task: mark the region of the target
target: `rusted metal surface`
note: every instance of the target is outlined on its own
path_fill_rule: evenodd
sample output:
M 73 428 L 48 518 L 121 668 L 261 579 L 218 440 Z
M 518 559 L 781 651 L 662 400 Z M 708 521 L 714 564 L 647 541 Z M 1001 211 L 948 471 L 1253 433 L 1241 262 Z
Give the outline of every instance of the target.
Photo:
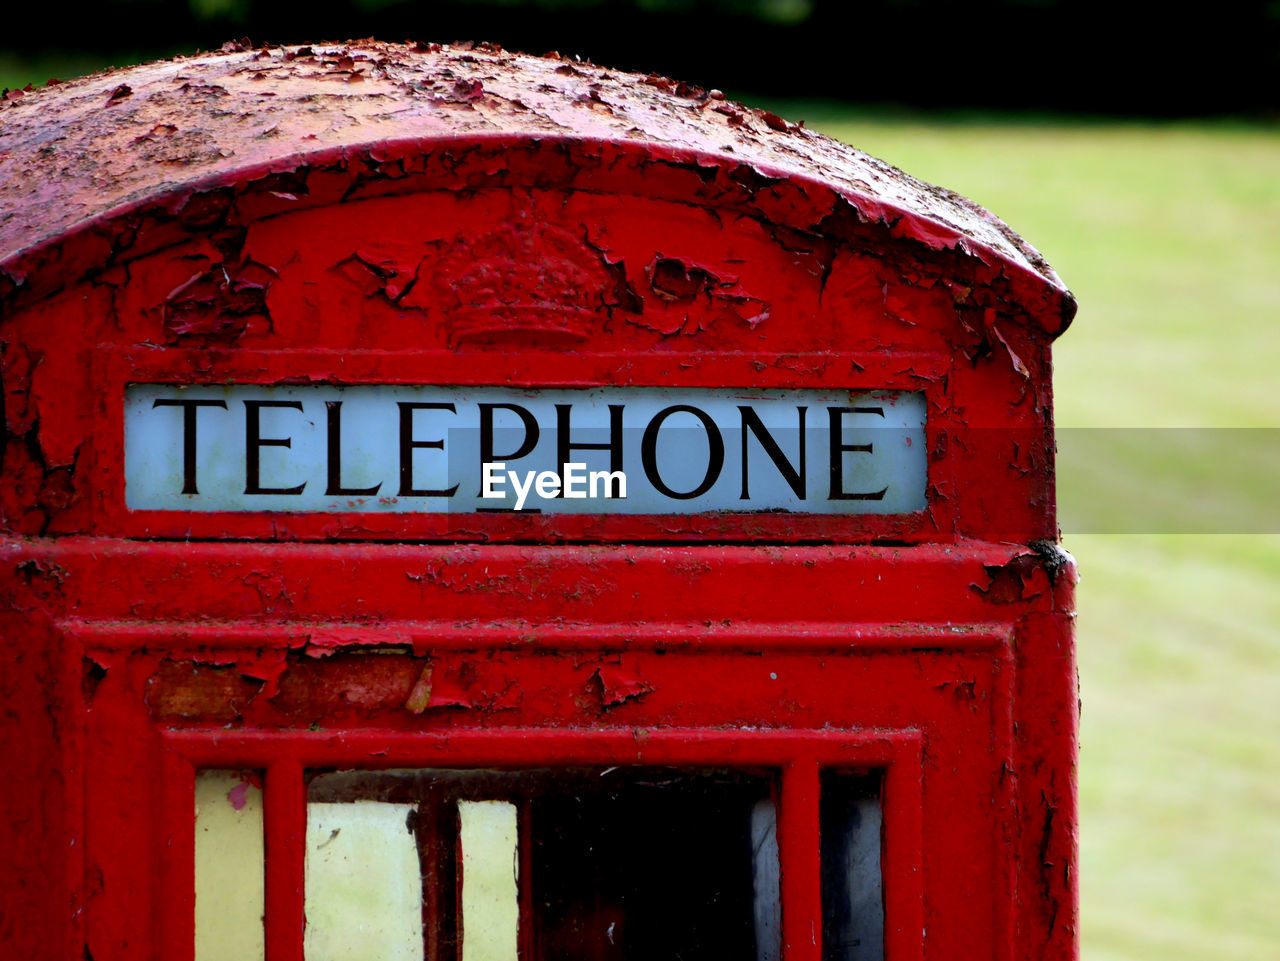
M 5 424 L 0 510 L 0 672 L 15 769 L 2 838 L 23 875 L 4 881 L 0 942 L 30 958 L 185 959 L 192 950 L 192 772 L 200 766 L 264 772 L 268 959 L 301 959 L 304 774 L 310 768 L 628 763 L 762 765 L 780 769 L 785 961 L 821 959 L 817 815 L 821 766 L 884 771 L 886 939 L 890 960 L 1075 958 L 1075 680 L 1071 632 L 1075 565 L 1055 546 L 1050 346 L 1075 309 L 1069 293 L 1030 248 L 982 210 L 807 130 L 670 81 L 481 48 L 420 48 L 364 43 L 229 52 L 125 70 L 14 98 L 0 106 L 0 348 Z M 129 510 L 125 501 L 123 398 L 128 384 L 488 385 L 513 389 L 614 386 L 922 392 L 926 403 L 927 508 L 914 514 L 855 517 L 785 514 L 523 516 Z
M 115 71 L 17 96 L 0 107 L 0 267 L 14 284 L 26 282 L 69 234 L 100 227 L 105 231 L 95 267 L 111 262 L 122 238 L 111 238 L 108 221 L 174 217 L 190 229 L 227 219 L 236 195 L 254 183 L 276 197 L 298 190 L 287 177 L 325 155 L 339 162 L 372 159 L 371 180 L 405 177 L 409 170 L 377 168 L 379 153 L 397 143 L 416 140 L 423 149 L 440 149 L 449 140 L 531 138 L 567 150 L 591 141 L 614 144 L 614 151 L 585 151 L 591 170 L 563 171 L 568 186 L 621 161 L 620 144 L 643 145 L 644 154 L 694 170 L 729 200 L 736 195 L 800 229 L 831 229 L 847 211 L 857 223 L 879 225 L 891 235 L 975 258 L 1038 302 L 1028 305 L 1054 333 L 1069 321 L 1075 306 L 1062 283 L 1035 250 L 990 213 L 950 191 L 925 184 L 875 158 L 773 115 L 728 101 L 722 95 L 659 77 L 644 78 L 570 60 L 529 57 L 486 47 L 402 46 L 361 41 L 308 47 L 274 47 L 195 57 Z M 69 281 L 68 265 L 61 264 L 60 281 Z

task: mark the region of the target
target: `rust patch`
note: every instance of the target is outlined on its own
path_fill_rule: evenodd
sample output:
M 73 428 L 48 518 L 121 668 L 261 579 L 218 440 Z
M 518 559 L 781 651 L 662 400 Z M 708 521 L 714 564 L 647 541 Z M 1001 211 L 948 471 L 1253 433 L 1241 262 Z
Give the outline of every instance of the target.
M 165 720 L 235 720 L 263 692 L 264 682 L 244 675 L 235 666 L 166 659 L 162 661 L 149 681 L 145 701 L 153 716 Z
M 405 709 L 414 714 L 422 714 L 430 704 L 432 694 L 432 665 L 429 663 L 424 666 L 405 703 Z

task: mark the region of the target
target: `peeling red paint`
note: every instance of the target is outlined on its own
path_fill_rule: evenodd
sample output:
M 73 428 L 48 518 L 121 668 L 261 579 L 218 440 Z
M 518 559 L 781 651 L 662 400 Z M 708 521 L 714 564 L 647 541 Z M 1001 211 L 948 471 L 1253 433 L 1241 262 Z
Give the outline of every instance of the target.
M 256 323 L 270 325 L 265 296 L 270 278 L 257 280 L 241 275 L 231 277 L 224 264 L 214 268 L 194 274 L 166 296 L 163 305 L 164 328 L 172 335 L 174 342 L 189 342 L 192 338 L 204 343 L 233 343 Z
M 591 681 L 600 697 L 603 706 L 612 707 L 633 699 L 639 699 L 653 692 L 654 688 L 633 670 L 629 670 L 619 665 L 601 664 L 591 676 Z
M 304 921 L 298 883 L 305 771 L 338 766 L 592 764 L 758 765 L 782 770 L 786 961 L 821 958 L 817 820 L 820 764 L 885 771 L 887 956 L 903 961 L 1076 957 L 1074 565 L 1055 545 L 1050 349 L 1074 312 L 1073 298 L 1035 251 L 981 207 L 787 121 L 685 83 L 479 45 L 358 43 L 288 48 L 227 44 L 220 53 L 118 71 L 8 98 L 0 107 L 0 379 L 5 431 L 0 460 L 0 693 L 9 707 L 3 735 L 26 787 L 5 797 L 6 852 L 48 886 L 7 888 L 0 942 L 30 957 L 142 959 L 190 954 L 192 771 L 205 765 L 261 777 L 268 835 L 267 930 L 270 957 L 298 957 Z M 124 499 L 122 396 L 128 383 L 403 384 L 922 391 L 927 407 L 928 507 L 913 515 L 852 517 L 772 513 L 658 516 L 192 514 L 128 509 Z
M 669 305 L 688 307 L 703 300 L 713 308 L 712 318 L 718 314 L 732 321 L 738 321 L 753 329 L 769 317 L 769 306 L 759 298 L 753 297 L 740 288 L 737 277 L 723 277 L 707 266 L 685 259 L 659 255 L 644 268 L 650 291 Z M 691 315 L 686 311 L 681 324 L 673 326 L 638 320 L 643 326 L 651 326 L 665 334 L 681 333 L 696 334 L 707 321 L 692 321 L 697 325 L 690 329 Z
M 987 601 L 1000 604 L 1014 603 L 1031 599 L 1048 593 L 1064 567 L 1071 563 L 1069 556 L 1050 542 L 1035 542 L 1032 546 L 1033 550 L 1015 555 L 1001 565 L 983 567 L 988 580 L 984 585 L 974 584 L 970 587 Z
M 495 51 L 426 50 L 363 42 L 335 46 L 330 54 L 303 54 L 304 47 L 228 52 L 132 69 L 128 86 L 109 74 L 60 85 L 10 103 L 6 111 L 6 150 L 0 172 L 0 265 L 31 282 L 13 258 L 38 262 L 41 244 L 68 234 L 72 225 L 143 214 L 150 201 L 137 199 L 153 163 L 174 165 L 185 175 L 172 194 L 182 206 L 254 168 L 267 176 L 298 168 L 298 143 L 317 155 L 332 145 L 349 165 L 364 146 L 377 158 L 384 145 L 427 134 L 442 147 L 450 140 L 509 133 L 554 139 L 565 130 L 619 148 L 640 133 L 654 154 L 661 144 L 672 158 L 723 169 L 744 183 L 805 183 L 797 204 L 819 218 L 830 216 L 831 201 L 818 198 L 833 187 L 857 212 L 855 222 L 887 224 L 895 235 L 921 242 L 925 249 L 955 249 L 1004 268 L 1025 293 L 1038 287 L 1057 298 L 1053 330 L 1064 324 L 1073 309 L 1068 295 L 1037 253 L 992 216 L 949 191 L 928 187 L 877 160 L 769 114 L 710 98 L 706 92 L 660 78 L 644 80 L 583 63 L 567 74 L 564 63 Z M 20 210 L 28 197 L 51 198 L 54 191 L 81 201 L 44 207 L 39 221 L 25 221 Z M 31 147 L 49 142 L 49 130 L 61 121 L 67 133 L 35 166 L 24 160 Z M 132 89 L 106 116 L 95 114 L 90 99 L 99 88 L 104 99 L 123 86 Z M 367 81 L 350 94 L 325 85 L 327 77 L 351 78 L 350 62 Z M 238 96 L 254 105 L 227 122 L 225 104 Z M 97 143 L 89 164 L 79 159 L 78 136 Z M 583 96 L 608 107 L 585 115 L 573 109 Z M 687 114 L 689 99 L 714 108 L 699 113 L 696 125 Z M 137 145 L 138 130 L 176 129 Z M 400 110 L 384 110 L 385 98 L 402 101 Z M 579 174 L 590 179 L 600 159 Z M 574 148 L 565 142 L 554 146 L 570 154 Z M 305 102 L 310 109 L 294 110 L 294 101 Z M 114 149 L 114 137 L 132 149 Z
M 440 683 L 433 686 L 430 699 L 427 704 L 427 708 L 471 708 L 479 706 L 475 696 L 461 678 L 456 676 L 443 678 Z

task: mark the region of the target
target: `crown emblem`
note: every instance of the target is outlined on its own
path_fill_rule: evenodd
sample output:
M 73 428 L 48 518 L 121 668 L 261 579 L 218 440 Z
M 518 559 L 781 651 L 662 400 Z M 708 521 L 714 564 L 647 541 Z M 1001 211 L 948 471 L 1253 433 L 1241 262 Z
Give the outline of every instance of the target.
M 435 263 L 432 279 L 436 305 L 450 326 L 452 342 L 578 343 L 586 340 L 604 312 L 620 304 L 613 292 L 619 282 L 601 254 L 566 229 L 540 221 L 529 203 L 525 203 L 511 218 L 491 232 L 460 235 Z

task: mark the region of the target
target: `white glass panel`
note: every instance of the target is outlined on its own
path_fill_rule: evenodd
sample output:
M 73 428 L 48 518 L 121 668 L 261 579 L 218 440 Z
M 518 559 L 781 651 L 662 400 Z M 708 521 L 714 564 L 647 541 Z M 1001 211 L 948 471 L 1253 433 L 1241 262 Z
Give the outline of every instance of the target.
M 416 840 L 409 824 L 417 806 L 360 800 L 352 803 L 308 803 L 307 816 L 305 958 L 309 961 L 423 961 L 422 886 Z
M 752 807 L 750 819 L 752 859 L 753 908 L 757 961 L 779 961 L 781 954 L 780 860 L 776 832 L 776 807 L 772 800 L 761 800 Z
M 462 961 L 517 961 L 518 899 L 517 813 L 515 804 L 498 801 L 464 801 L 458 801 L 462 860 Z
M 262 791 L 235 771 L 208 770 L 197 773 L 195 786 L 195 961 L 256 961 L 265 957 L 263 918 L 264 910 L 264 855 Z

